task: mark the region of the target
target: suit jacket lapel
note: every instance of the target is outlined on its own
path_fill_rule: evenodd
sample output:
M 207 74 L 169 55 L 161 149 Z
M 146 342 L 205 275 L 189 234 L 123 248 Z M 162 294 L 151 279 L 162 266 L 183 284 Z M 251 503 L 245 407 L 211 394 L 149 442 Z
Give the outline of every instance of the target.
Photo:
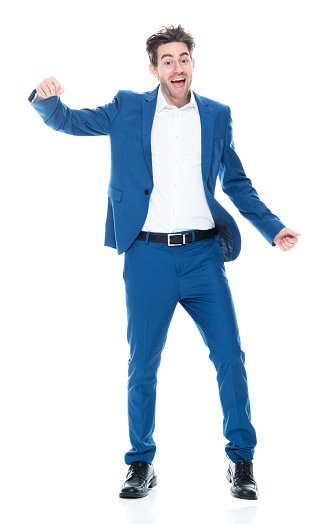
M 202 97 L 193 92 L 197 103 L 200 116 L 201 126 L 201 156 L 202 174 L 204 183 L 204 187 L 206 187 L 208 178 L 212 155 L 213 147 L 214 127 L 214 123 L 213 110 L 209 106 L 207 101 Z
M 151 131 L 155 112 L 157 100 L 157 95 L 159 87 L 158 85 L 153 91 L 149 93 L 145 100 L 142 101 L 142 136 L 144 152 L 147 165 L 151 178 L 153 178 L 152 164 L 151 149 Z

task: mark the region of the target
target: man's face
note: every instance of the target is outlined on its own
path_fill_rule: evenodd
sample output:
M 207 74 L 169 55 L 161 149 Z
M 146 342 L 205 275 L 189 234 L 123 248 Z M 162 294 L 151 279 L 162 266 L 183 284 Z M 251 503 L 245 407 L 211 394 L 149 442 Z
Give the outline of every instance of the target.
M 190 89 L 194 67 L 194 62 L 191 58 L 186 44 L 182 42 L 174 42 L 165 44 L 159 46 L 157 52 L 157 68 L 151 64 L 149 66 L 151 72 L 159 81 L 164 96 L 169 104 L 181 107 L 189 102 L 190 98 L 188 94 Z

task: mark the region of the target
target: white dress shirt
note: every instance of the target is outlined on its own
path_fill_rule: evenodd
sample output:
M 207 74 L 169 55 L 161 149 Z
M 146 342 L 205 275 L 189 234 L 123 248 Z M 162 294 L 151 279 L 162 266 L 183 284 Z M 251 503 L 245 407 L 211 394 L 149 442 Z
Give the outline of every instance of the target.
M 201 127 L 199 113 L 196 101 L 192 90 L 190 102 L 181 108 L 168 104 L 159 87 L 157 102 L 151 134 L 151 142 L 153 177 L 154 186 L 150 198 L 148 214 L 142 230 L 145 231 L 170 233 L 196 229 L 203 230 L 214 228 L 215 224 L 205 196 L 202 178 L 201 165 Z

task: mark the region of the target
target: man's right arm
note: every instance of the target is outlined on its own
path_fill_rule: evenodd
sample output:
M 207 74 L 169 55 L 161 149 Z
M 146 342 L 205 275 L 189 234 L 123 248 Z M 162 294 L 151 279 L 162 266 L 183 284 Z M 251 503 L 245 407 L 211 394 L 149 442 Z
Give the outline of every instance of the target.
M 33 90 L 28 100 L 46 124 L 53 129 L 64 133 L 79 136 L 92 136 L 109 135 L 111 126 L 120 109 L 121 92 L 119 91 L 111 103 L 92 109 L 85 108 L 80 110 L 71 109 L 62 102 L 59 95 L 63 93 L 64 89 L 55 77 L 50 77 L 39 84 L 37 88 Z

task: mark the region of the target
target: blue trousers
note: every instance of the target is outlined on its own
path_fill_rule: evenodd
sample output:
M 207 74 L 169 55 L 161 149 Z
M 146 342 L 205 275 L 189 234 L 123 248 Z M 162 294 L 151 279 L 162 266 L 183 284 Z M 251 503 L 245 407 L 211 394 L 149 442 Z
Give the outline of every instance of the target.
M 256 433 L 252 425 L 245 362 L 245 354 L 242 350 L 236 316 L 230 289 L 227 279 L 220 245 L 213 238 L 178 246 L 147 241 L 136 240 L 125 253 L 123 276 L 125 283 L 127 314 L 127 336 L 130 347 L 130 357 L 128 363 L 128 411 L 129 435 L 132 448 L 124 455 L 126 465 L 139 460 L 152 463 L 156 450 L 154 439 L 157 374 L 170 323 L 178 301 L 192 318 L 209 350 L 209 357 L 215 366 L 220 399 L 223 415 L 223 435 L 229 441 L 225 448 L 226 455 L 234 462 L 253 459 L 256 442 Z

